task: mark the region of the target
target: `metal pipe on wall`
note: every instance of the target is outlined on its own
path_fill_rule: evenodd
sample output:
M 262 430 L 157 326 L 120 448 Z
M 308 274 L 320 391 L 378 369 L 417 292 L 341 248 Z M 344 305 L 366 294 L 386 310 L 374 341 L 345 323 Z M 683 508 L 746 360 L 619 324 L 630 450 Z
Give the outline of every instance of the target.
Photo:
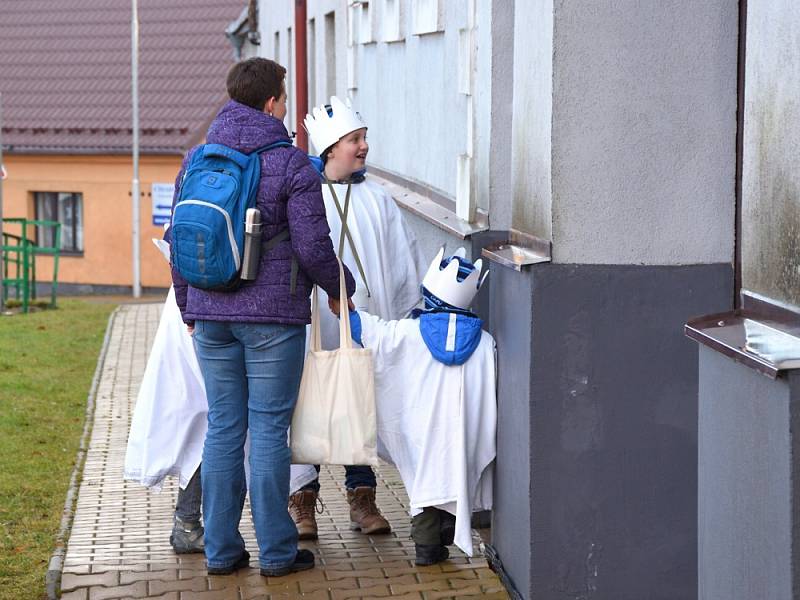
M 296 146 L 308 152 L 308 137 L 303 123 L 305 116 L 308 112 L 307 51 L 307 7 L 306 0 L 295 0 L 295 68 L 296 126 Z
M 139 298 L 141 294 L 140 267 L 140 242 L 139 238 L 140 222 L 140 191 L 139 168 L 139 116 L 138 83 L 139 25 L 137 0 L 132 0 L 132 22 L 131 26 L 132 40 L 132 50 L 131 54 L 132 68 L 132 151 L 133 173 L 131 194 L 132 202 L 132 263 L 133 275 L 132 290 L 134 298 Z

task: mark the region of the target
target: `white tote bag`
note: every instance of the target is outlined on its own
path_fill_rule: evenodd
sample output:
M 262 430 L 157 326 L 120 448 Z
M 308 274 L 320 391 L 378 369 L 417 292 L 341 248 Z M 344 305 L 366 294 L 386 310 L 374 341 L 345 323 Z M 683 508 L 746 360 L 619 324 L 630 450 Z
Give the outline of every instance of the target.
M 305 360 L 297 404 L 294 413 L 290 433 L 290 442 L 293 464 L 377 465 L 377 433 L 372 350 L 354 347 L 351 337 L 344 272 L 340 261 L 340 348 L 329 351 L 321 350 L 320 327 L 317 287 L 312 291 L 312 315 L 310 348 Z

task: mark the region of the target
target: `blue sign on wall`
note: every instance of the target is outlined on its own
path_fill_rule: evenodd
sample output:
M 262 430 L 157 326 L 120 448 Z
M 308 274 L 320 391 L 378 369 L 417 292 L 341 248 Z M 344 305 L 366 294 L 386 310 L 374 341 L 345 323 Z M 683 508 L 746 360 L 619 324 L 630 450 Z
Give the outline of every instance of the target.
M 166 223 L 170 222 L 171 216 L 171 209 L 174 191 L 174 183 L 151 183 L 152 210 L 152 219 L 153 225 L 161 226 Z

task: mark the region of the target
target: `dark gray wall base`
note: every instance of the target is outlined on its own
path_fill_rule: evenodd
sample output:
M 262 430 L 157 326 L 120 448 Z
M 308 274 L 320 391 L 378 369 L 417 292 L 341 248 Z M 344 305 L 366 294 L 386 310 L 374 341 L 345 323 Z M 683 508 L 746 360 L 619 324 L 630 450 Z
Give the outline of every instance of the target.
M 57 296 L 105 295 L 132 295 L 132 286 L 88 284 L 58 283 L 57 288 Z M 38 299 L 48 299 L 51 291 L 51 284 L 36 283 L 36 291 Z M 161 295 L 165 296 L 168 292 L 169 288 L 157 287 L 142 287 L 142 295 Z
M 697 346 L 683 335 L 683 324 L 692 316 L 731 309 L 733 272 L 730 264 L 674 267 L 538 264 L 521 273 L 492 264 L 490 299 L 490 325 L 498 345 L 498 447 L 492 541 L 514 587 L 526 598 L 538 600 L 694 600 L 697 596 Z
M 504 567 L 495 548 L 490 544 L 486 544 L 484 554 L 491 570 L 497 574 L 507 591 L 511 600 L 523 600 L 523 597 L 515 587 Z
M 797 434 L 800 429 L 800 377 L 796 371 L 772 380 L 704 346 L 700 346 L 699 367 L 699 595 L 702 600 L 799 599 L 797 575 L 800 564 L 795 550 L 800 540 L 798 491 L 800 472 L 800 445 Z

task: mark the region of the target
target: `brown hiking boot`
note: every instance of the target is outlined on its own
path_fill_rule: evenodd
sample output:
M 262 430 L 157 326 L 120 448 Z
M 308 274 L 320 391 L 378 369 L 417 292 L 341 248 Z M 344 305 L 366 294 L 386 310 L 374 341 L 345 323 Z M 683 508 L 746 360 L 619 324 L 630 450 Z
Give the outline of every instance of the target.
M 373 534 L 382 534 L 391 532 L 391 527 L 389 523 L 381 514 L 375 502 L 375 488 L 365 486 L 358 487 L 353 490 L 347 490 L 347 499 L 350 506 L 350 511 L 351 529 L 370 535 Z
M 318 537 L 318 530 L 315 515 L 315 511 L 318 495 L 314 490 L 300 490 L 290 496 L 288 506 L 289 512 L 296 525 L 300 540 L 316 540 Z

